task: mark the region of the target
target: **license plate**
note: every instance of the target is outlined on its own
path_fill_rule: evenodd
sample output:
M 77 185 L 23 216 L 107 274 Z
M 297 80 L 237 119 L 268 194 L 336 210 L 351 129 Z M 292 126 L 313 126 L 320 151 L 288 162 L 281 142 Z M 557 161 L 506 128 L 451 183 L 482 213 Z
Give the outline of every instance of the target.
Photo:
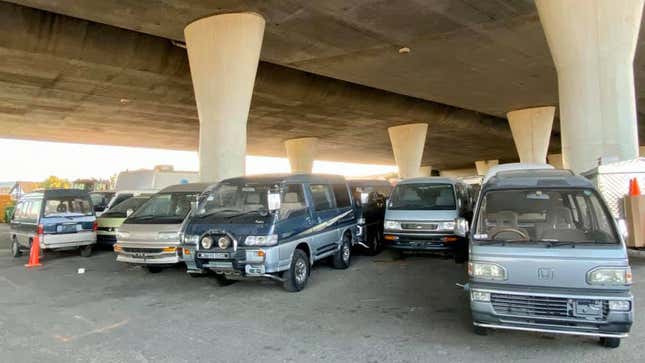
M 199 258 L 212 259 L 226 259 L 230 258 L 230 254 L 228 253 L 223 253 L 203 252 L 199 252 L 198 255 Z
M 217 268 L 232 269 L 233 267 L 233 266 L 232 262 L 223 262 L 213 261 L 209 263 L 208 263 L 207 267 L 213 268 Z
M 81 226 L 77 224 L 67 224 L 63 225 L 58 225 L 56 230 L 57 230 L 58 233 L 63 233 L 78 232 L 81 228 Z

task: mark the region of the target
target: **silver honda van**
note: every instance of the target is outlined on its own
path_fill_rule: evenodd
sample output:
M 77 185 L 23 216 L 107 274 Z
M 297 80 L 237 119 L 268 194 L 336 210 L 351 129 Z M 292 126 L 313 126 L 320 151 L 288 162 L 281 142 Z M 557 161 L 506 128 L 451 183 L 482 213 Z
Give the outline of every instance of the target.
M 470 303 L 475 332 L 484 335 L 489 328 L 579 335 L 599 337 L 602 345 L 613 348 L 618 347 L 621 338 L 626 337 L 632 325 L 634 309 L 630 288 L 632 276 L 624 241 L 604 201 L 588 180 L 565 170 L 507 170 L 487 176 L 479 197 L 470 234 L 470 261 L 468 265 Z M 465 228 L 457 233 L 466 234 Z
M 386 208 L 384 226 L 384 240 L 387 247 L 400 251 L 445 251 L 453 253 L 456 261 L 462 263 L 466 259 L 467 251 L 467 239 L 455 234 L 455 227 L 457 223 L 462 224 L 471 220 L 474 195 L 469 185 L 455 179 L 442 177 L 424 177 L 420 178 L 412 178 L 401 181 L 396 185 L 387 203 Z
M 199 195 L 210 185 L 205 183 L 188 183 L 169 186 L 153 196 L 126 219 L 117 232 L 117 241 L 113 248 L 117 255 L 117 261 L 145 266 L 152 273 L 160 272 L 164 268 L 181 262 L 180 231 L 183 223 L 192 207 L 196 205 Z

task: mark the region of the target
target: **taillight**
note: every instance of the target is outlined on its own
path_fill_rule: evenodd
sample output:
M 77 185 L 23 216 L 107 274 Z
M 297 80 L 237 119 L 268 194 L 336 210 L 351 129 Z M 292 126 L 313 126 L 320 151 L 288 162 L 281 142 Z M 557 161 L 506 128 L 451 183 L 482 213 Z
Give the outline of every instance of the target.
M 97 231 L 98 227 L 98 225 L 96 221 L 94 221 L 92 226 L 92 230 L 95 231 Z
M 39 224 L 37 227 L 37 234 L 44 234 L 44 226 L 43 224 Z

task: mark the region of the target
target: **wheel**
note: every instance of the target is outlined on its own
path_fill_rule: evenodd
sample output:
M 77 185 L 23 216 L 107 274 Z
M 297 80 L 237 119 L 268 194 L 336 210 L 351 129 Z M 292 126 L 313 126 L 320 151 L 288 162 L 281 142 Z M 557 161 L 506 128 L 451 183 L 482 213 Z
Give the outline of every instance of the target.
M 283 274 L 284 281 L 283 286 L 288 292 L 297 292 L 302 290 L 307 284 L 310 272 L 310 265 L 308 256 L 302 249 L 295 249 L 289 269 Z
M 163 269 L 162 267 L 156 266 L 146 266 L 147 269 L 149 273 L 158 273 L 162 271 Z
M 12 257 L 16 258 L 20 256 L 21 254 L 20 246 L 19 245 L 16 238 L 14 237 L 11 242 L 10 250 L 11 252 Z
M 620 345 L 620 338 L 606 337 L 601 337 L 600 340 L 600 344 L 605 347 L 610 348 L 618 348 Z
M 370 256 L 374 256 L 380 253 L 381 251 L 381 245 L 380 241 L 379 234 L 380 233 L 376 232 L 371 239 L 372 240 L 368 243 L 369 248 L 366 253 Z
M 351 238 L 349 235 L 345 234 L 342 241 L 341 247 L 337 253 L 333 256 L 332 263 L 333 268 L 338 269 L 345 269 L 349 267 L 351 258 Z
M 88 245 L 80 247 L 80 256 L 85 257 L 90 257 L 92 253 L 92 245 Z
M 488 335 L 488 330 L 487 328 L 475 325 L 473 327 L 473 332 L 477 335 L 481 336 L 485 336 Z

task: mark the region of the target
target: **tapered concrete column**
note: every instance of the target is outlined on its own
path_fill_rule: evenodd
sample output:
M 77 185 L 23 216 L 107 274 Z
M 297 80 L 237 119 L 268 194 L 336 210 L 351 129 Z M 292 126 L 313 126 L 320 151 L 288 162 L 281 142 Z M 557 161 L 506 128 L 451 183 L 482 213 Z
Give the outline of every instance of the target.
M 602 0 L 536 0 L 536 4 L 556 68 L 558 77 L 563 162 L 565 167 L 577 172 L 585 171 L 597 165 L 597 159 L 601 157 L 617 157 L 620 161 L 635 158 L 638 153 L 637 125 L 633 69 L 634 54 L 640 26 L 644 0 L 622 0 L 618 1 Z
M 639 154 L 640 157 L 645 157 L 645 146 L 640 146 L 639 151 L 640 149 Z
M 548 106 L 546 107 L 539 107 L 516 110 L 507 113 L 508 120 L 519 157 L 521 163 L 543 163 L 546 161 L 555 110 L 555 107 Z
M 431 176 L 432 172 L 432 166 L 421 166 L 419 172 L 419 176 L 427 177 Z
M 549 154 L 547 157 L 548 163 L 557 169 L 564 169 L 563 162 L 562 154 Z
M 226 178 L 244 175 L 245 171 L 246 141 L 246 126 L 263 37 L 265 25 L 265 21 L 260 15 L 253 13 L 234 13 L 211 16 L 197 20 L 187 26 L 184 31 L 192 79 L 200 124 L 199 151 L 201 181 L 218 181 Z
M 312 173 L 313 165 L 317 149 L 317 138 L 313 137 L 308 137 L 304 138 L 292 139 L 285 141 L 285 146 L 292 173 Z
M 403 179 L 419 176 L 420 170 L 420 166 L 423 154 L 428 126 L 426 123 L 411 124 L 398 126 L 388 128 L 388 132 L 390 137 L 394 155 L 399 171 L 399 177 Z
M 486 175 L 486 174 L 490 168 L 490 167 L 495 166 L 499 164 L 499 160 L 481 160 L 475 162 L 476 170 L 478 175 L 482 176 Z

